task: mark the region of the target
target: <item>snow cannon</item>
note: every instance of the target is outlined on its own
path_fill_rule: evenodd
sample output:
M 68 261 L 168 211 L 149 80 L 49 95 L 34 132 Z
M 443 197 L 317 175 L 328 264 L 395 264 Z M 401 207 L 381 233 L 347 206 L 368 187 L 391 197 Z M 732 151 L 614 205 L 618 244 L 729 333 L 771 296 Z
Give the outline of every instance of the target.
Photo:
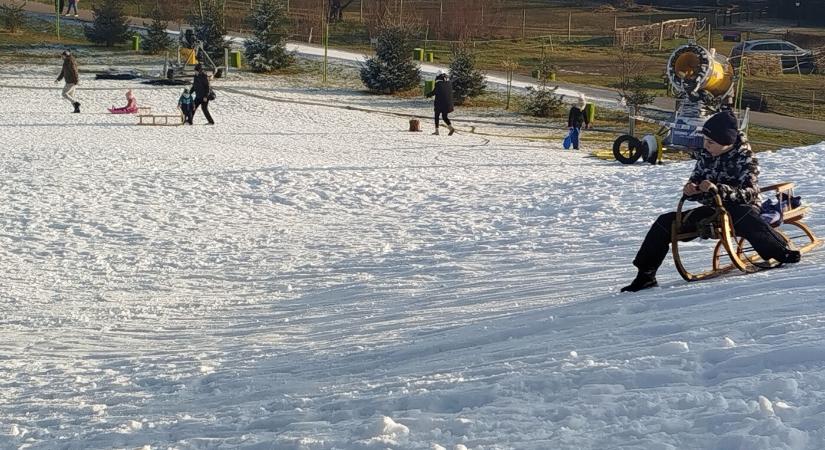
M 647 135 L 641 138 L 630 135 L 622 135 L 614 141 L 613 152 L 615 159 L 626 164 L 632 164 L 642 157 L 645 162 L 655 164 L 660 162 L 664 149 L 683 150 L 695 155 L 704 145 L 704 138 L 701 132 L 702 126 L 709 116 L 732 105 L 736 82 L 735 71 L 727 58 L 716 53 L 714 49 L 708 50 L 694 43 L 689 43 L 674 50 L 668 60 L 666 68 L 668 80 L 675 90 L 676 108 L 669 121 L 656 120 L 637 115 L 631 118 L 661 125 L 661 130 L 655 135 Z M 740 130 L 744 133 L 747 129 L 749 111 L 745 110 L 740 116 Z
M 717 103 L 726 98 L 731 96 L 734 84 L 734 70 L 727 58 L 716 53 L 715 49 L 708 50 L 696 44 L 686 44 L 674 50 L 667 63 L 667 75 L 671 84 L 678 94 L 683 94 L 692 101 L 700 101 L 706 104 Z

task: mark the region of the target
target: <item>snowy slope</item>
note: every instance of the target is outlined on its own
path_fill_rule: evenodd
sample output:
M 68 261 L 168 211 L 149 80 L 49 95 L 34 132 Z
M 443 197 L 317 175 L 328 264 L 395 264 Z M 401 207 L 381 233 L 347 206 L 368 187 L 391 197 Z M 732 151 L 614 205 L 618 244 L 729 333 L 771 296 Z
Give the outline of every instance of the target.
M 48 69 L 27 68 L 37 75 L 23 81 L 15 70 L 0 74 L 0 225 L 0 448 L 521 449 L 817 449 L 825 447 L 825 316 L 822 312 L 824 252 L 808 254 L 799 265 L 747 276 L 736 275 L 701 283 L 683 283 L 668 260 L 660 274 L 661 287 L 631 296 L 616 291 L 635 274 L 629 263 L 655 215 L 673 208 L 690 163 L 624 166 L 561 150 L 557 144 L 461 133 L 452 137 L 406 132 L 405 118 L 274 100 L 313 98 L 332 106 L 368 104 L 374 97 L 296 90 L 256 80 L 226 81 L 213 108 L 218 126 L 170 127 L 134 127 L 135 118 L 102 114 L 103 107 L 122 103 L 127 82 L 85 82 L 78 95 L 87 114 L 69 115 Z M 808 223 L 825 235 L 825 144 L 761 155 L 764 183 L 793 179 L 816 213 Z M 134 86 L 140 104 L 172 112 L 179 90 Z M 695 242 L 688 250 L 689 258 L 708 257 L 709 245 Z M 429 114 L 429 104 L 399 101 L 400 109 Z

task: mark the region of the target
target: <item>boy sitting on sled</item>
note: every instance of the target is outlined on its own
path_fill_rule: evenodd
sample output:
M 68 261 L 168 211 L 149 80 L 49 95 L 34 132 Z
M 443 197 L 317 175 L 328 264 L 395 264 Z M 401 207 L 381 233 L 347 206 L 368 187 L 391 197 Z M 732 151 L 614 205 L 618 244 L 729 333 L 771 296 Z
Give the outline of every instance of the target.
M 713 194 L 718 193 L 732 219 L 736 234 L 746 239 L 763 260 L 767 261 L 772 258 L 781 263 L 795 263 L 800 261 L 801 255 L 799 251 L 790 249 L 785 241 L 760 215 L 760 200 L 758 182 L 759 169 L 757 161 L 743 135 L 739 133 L 737 120 L 731 111 L 722 111 L 712 116 L 703 126 L 704 147 L 699 156 L 692 174 L 682 190 L 689 200 L 697 201 L 704 205 L 684 213 L 682 232 L 695 231 L 699 221 L 714 215 Z M 667 255 L 671 239 L 671 232 L 676 213 L 670 212 L 660 216 L 650 228 L 633 262 L 638 269 L 638 274 L 631 284 L 622 288 L 622 292 L 633 292 L 657 286 L 655 274 Z
M 123 107 L 116 107 L 112 106 L 109 111 L 114 114 L 132 114 L 137 113 L 138 109 L 136 99 L 133 94 L 131 89 L 126 92 L 127 105 Z

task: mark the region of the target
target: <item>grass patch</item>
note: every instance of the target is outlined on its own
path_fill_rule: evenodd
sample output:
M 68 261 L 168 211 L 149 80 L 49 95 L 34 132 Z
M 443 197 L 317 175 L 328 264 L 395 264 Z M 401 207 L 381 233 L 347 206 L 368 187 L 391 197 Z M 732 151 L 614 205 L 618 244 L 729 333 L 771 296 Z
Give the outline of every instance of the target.
M 49 21 L 35 17 L 27 16 L 25 20 L 21 31 L 17 33 L 0 32 L 0 49 L 17 47 L 22 46 L 51 45 L 92 45 L 84 36 L 82 27 L 75 25 L 67 25 L 61 23 L 60 32 L 60 38 L 58 39 L 56 31 L 56 25 L 54 21 Z

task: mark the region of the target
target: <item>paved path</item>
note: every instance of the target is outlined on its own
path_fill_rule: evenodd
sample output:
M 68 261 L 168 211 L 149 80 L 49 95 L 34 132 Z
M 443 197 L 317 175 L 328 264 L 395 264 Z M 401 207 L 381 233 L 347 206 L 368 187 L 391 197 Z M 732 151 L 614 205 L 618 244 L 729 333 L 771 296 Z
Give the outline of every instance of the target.
M 808 133 L 825 136 L 825 122 L 786 116 L 769 113 L 751 112 L 751 124 L 771 128 Z M 614 108 L 618 107 L 618 92 L 614 89 L 573 84 L 561 82 L 552 82 L 559 87 L 557 92 L 563 95 L 576 97 L 581 92 L 590 99 L 603 105 Z M 334 49 L 329 49 L 328 58 L 355 63 L 362 60 L 364 55 L 360 53 Z M 306 56 L 323 56 L 323 48 L 316 46 L 294 42 L 289 42 L 288 48 Z M 28 2 L 25 7 L 30 12 L 41 15 L 54 15 L 54 8 L 49 5 L 33 2 Z M 665 111 L 673 111 L 674 105 L 674 98 L 658 97 L 651 107 Z M 518 75 L 513 79 L 513 86 L 520 89 L 537 86 L 535 80 L 529 77 Z M 487 82 L 501 86 L 506 85 L 505 73 L 490 71 L 487 74 Z M 61 18 L 61 20 L 75 23 L 92 21 L 93 16 L 91 10 L 81 9 L 78 18 Z M 432 74 L 447 67 L 438 65 L 421 63 L 421 71 L 427 74 Z M 148 25 L 149 19 L 130 17 L 130 22 L 133 26 L 140 27 Z M 0 0 L 0 4 L 13 4 L 14 0 Z M 242 41 L 243 37 L 232 37 L 237 42 Z M 169 30 L 176 33 L 181 30 Z

